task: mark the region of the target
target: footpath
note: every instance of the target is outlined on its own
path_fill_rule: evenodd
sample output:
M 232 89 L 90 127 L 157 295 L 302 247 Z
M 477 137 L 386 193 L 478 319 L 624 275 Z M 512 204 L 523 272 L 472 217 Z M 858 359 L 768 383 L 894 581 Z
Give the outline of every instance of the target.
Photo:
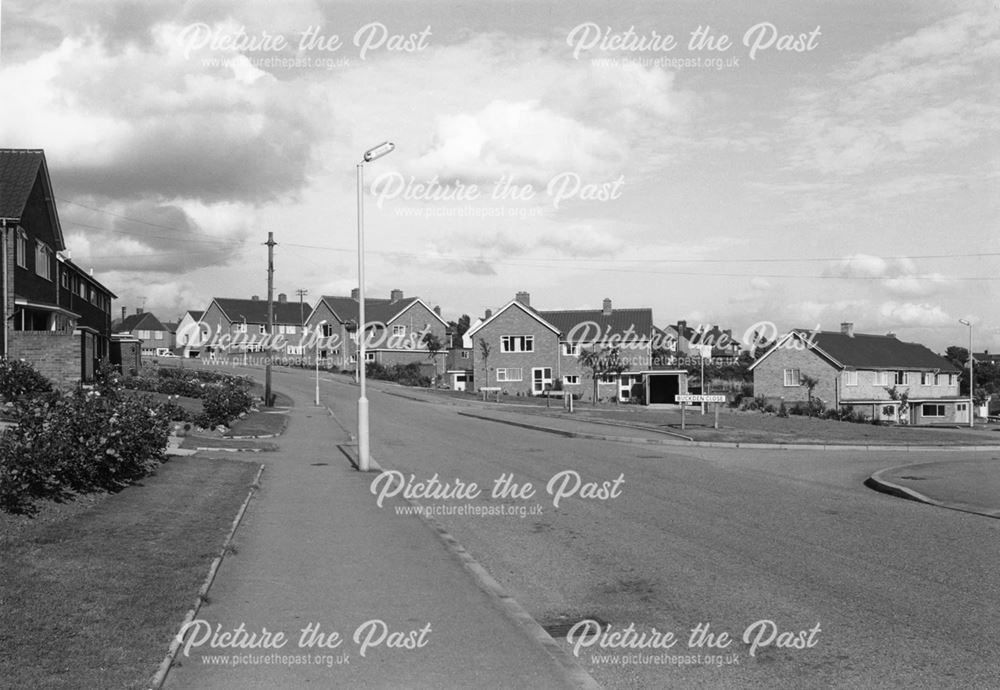
M 358 472 L 348 459 L 354 455 L 350 434 L 309 398 L 294 394 L 286 428 L 277 451 L 255 454 L 252 460 L 266 464 L 259 487 L 234 537 L 235 549 L 227 555 L 163 685 L 167 688 L 560 688 L 597 686 L 587 676 L 533 637 L 532 624 L 507 614 L 503 598 L 479 585 L 470 568 L 420 517 L 396 515 L 395 506 L 408 504 L 390 499 L 380 509 L 368 488 L 376 474 Z

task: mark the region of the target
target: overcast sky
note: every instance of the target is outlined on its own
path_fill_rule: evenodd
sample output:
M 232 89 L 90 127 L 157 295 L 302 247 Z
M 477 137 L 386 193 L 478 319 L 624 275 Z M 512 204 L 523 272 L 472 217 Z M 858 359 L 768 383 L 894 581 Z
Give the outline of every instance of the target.
M 347 294 L 356 283 L 356 164 L 364 150 L 390 139 L 397 151 L 365 167 L 368 294 L 385 297 L 393 287 L 442 307 L 446 320 L 500 306 L 525 289 L 539 309 L 597 308 L 607 296 L 619 307 L 652 307 L 657 325 L 714 323 L 738 333 L 757 320 L 789 327 L 836 329 L 846 319 L 860 332 L 894 332 L 938 349 L 968 341 L 961 317 L 976 323 L 977 349 L 999 350 L 1000 194 L 999 120 L 1000 11 L 996 2 L 713 2 L 594 3 L 486 2 L 177 2 L 4 0 L 1 5 L 0 89 L 5 94 L 0 146 L 44 148 L 72 257 L 116 292 L 130 311 L 142 302 L 164 320 L 207 306 L 212 296 L 266 295 L 266 233 L 276 233 L 276 293 Z

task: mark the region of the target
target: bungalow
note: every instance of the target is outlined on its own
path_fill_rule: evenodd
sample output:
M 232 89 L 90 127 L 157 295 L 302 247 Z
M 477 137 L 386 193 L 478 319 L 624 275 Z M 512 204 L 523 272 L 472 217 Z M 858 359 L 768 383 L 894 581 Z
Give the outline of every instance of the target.
M 811 397 L 835 408 L 850 408 L 874 419 L 912 424 L 969 423 L 969 399 L 959 397 L 959 370 L 947 360 L 922 345 L 899 341 L 894 334 L 878 335 L 855 333 L 853 323 L 844 322 L 839 332 L 794 330 L 783 336 L 750 366 L 754 379 L 754 394 L 774 402 L 797 403 L 805 402 Z M 814 381 L 812 389 L 806 384 Z
M 140 341 L 141 353 L 142 357 L 152 357 L 166 350 L 171 350 L 173 345 L 172 335 L 169 330 L 153 313 L 137 308 L 135 313 L 125 317 L 114 329 L 114 333 L 129 335 Z
M 388 299 L 365 297 L 366 361 L 385 365 L 419 363 L 433 366 L 435 373 L 443 373 L 447 346 L 446 333 L 447 323 L 441 318 L 439 308 L 432 309 L 418 297 L 405 298 L 402 290 L 393 289 Z M 359 290 L 354 288 L 350 296 L 322 296 L 306 320 L 306 328 L 309 333 L 320 333 L 318 357 L 329 366 L 342 370 L 355 368 L 357 360 L 357 334 L 359 317 Z M 435 336 L 442 349 L 432 356 L 423 341 L 426 333 Z
M 25 359 L 33 364 L 41 373 L 62 384 L 91 379 L 99 363 L 110 356 L 112 292 L 87 272 L 72 262 L 64 240 L 46 160 L 43 150 L 0 149 L 0 264 L 3 268 L 0 356 Z
M 269 333 L 268 303 L 255 295 L 249 299 L 215 297 L 202 315 L 200 321 L 203 335 L 201 355 L 212 357 L 236 353 L 260 352 L 269 351 L 275 357 L 301 357 L 304 353 L 305 329 L 302 322 L 300 305 L 288 302 L 286 293 L 280 293 L 273 305 L 274 333 Z
M 467 334 L 472 345 L 474 379 L 479 387 L 496 387 L 510 395 L 541 395 L 552 388 L 578 393 L 580 399 L 593 401 L 594 395 L 594 371 L 580 359 L 585 352 L 617 352 L 619 370 L 597 374 L 597 398 L 630 401 L 651 370 L 654 329 L 651 308 L 614 309 L 610 299 L 605 299 L 600 310 L 539 311 L 531 307 L 529 292 L 518 292 L 514 299 L 482 322 L 470 328 Z M 678 382 L 683 372 L 670 371 Z

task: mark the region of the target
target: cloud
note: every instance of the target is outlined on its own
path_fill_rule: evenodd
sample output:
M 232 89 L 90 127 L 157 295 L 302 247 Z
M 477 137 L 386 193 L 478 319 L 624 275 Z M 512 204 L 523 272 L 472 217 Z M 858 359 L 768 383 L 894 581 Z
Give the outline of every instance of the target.
M 879 305 L 877 314 L 879 321 L 882 325 L 905 327 L 930 327 L 950 325 L 955 323 L 955 319 L 950 316 L 938 305 L 920 303 L 887 301 Z

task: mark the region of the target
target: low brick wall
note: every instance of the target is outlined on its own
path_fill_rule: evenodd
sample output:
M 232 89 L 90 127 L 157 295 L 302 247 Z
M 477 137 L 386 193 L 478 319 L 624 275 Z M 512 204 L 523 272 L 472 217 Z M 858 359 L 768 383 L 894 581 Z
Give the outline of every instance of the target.
M 9 337 L 10 359 L 22 359 L 30 363 L 43 375 L 50 379 L 58 386 L 69 386 L 81 381 L 81 338 L 77 335 L 45 331 L 11 331 Z

